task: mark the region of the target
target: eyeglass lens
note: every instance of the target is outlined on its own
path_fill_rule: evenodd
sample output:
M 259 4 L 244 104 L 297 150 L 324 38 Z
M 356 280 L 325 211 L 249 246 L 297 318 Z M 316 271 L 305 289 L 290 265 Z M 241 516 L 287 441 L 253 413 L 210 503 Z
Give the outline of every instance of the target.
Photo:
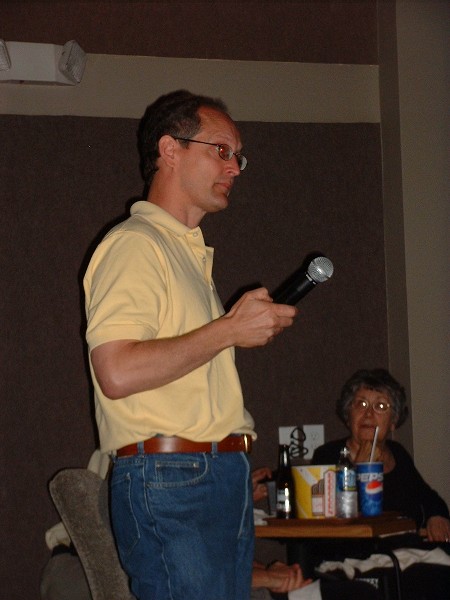
M 389 403 L 385 401 L 377 401 L 372 404 L 365 400 L 360 399 L 353 402 L 353 406 L 358 410 L 362 411 L 366 411 L 370 407 L 377 413 L 383 413 L 387 411 L 390 407 Z
M 247 164 L 247 160 L 245 156 L 239 153 L 234 153 L 231 147 L 226 144 L 217 144 L 209 142 L 176 136 L 174 136 L 174 140 L 175 139 L 187 142 L 191 142 L 213 146 L 215 146 L 219 156 L 223 160 L 228 161 L 232 159 L 233 155 L 236 156 L 237 161 L 240 171 L 244 170 Z
M 247 159 L 243 155 L 239 153 L 234 153 L 231 147 L 225 144 L 217 145 L 218 153 L 221 159 L 228 161 L 232 159 L 233 155 L 235 155 L 238 163 L 239 169 L 242 170 L 244 169 L 247 163 Z

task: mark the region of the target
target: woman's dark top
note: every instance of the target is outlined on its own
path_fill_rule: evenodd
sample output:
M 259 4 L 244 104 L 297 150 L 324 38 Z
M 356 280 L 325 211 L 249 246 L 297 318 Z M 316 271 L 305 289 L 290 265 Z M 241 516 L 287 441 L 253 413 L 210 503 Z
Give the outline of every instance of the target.
M 416 468 L 410 455 L 398 442 L 387 440 L 386 444 L 393 455 L 396 463 L 392 471 L 384 474 L 383 493 L 383 511 L 397 511 L 415 519 L 418 527 L 424 527 L 429 517 L 438 515 L 449 518 L 449 511 L 445 502 L 424 480 Z M 346 445 L 346 438 L 327 443 L 316 449 L 310 463 L 315 465 L 326 464 L 337 464 L 341 449 Z

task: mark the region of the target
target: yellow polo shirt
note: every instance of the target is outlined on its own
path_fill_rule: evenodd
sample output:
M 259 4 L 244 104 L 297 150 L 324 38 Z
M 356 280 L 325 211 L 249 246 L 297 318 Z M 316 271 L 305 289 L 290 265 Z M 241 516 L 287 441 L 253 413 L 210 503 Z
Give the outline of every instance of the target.
M 215 289 L 212 277 L 213 249 L 206 246 L 200 228 L 190 229 L 159 207 L 144 200 L 132 205 L 130 217 L 110 231 L 96 249 L 85 274 L 84 283 L 86 301 L 87 329 L 86 337 L 90 351 L 102 343 L 122 339 L 144 340 L 179 336 L 195 329 L 221 316 L 224 311 Z M 117 400 L 111 400 L 103 395 L 91 366 L 91 371 L 95 392 L 95 408 L 102 452 L 113 451 L 128 444 L 144 440 L 158 434 L 175 435 L 196 441 L 219 441 L 231 433 L 250 433 L 255 437 L 253 419 L 244 408 L 241 387 L 235 365 L 233 348 L 227 348 L 209 362 L 186 375 L 160 388 L 139 393 Z

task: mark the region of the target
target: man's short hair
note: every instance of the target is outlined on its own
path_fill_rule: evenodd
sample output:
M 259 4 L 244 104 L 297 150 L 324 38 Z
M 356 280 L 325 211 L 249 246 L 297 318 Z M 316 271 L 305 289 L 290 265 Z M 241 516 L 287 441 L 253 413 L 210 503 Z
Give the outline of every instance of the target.
M 148 188 L 158 168 L 156 163 L 159 156 L 158 144 L 162 136 L 167 135 L 190 138 L 197 134 L 200 129 L 201 121 L 198 111 L 200 107 L 210 107 L 229 116 L 225 104 L 219 99 L 193 94 L 185 90 L 177 90 L 166 95 L 160 96 L 155 102 L 148 106 L 141 120 L 138 131 L 138 145 L 140 156 L 142 176 Z

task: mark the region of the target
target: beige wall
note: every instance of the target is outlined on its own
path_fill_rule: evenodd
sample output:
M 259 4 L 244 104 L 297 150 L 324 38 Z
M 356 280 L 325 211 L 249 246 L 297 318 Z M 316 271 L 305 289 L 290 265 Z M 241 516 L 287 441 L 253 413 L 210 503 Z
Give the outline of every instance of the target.
M 418 1 L 397 1 L 397 22 L 399 93 L 406 275 L 414 450 L 416 464 L 432 486 L 436 488 L 450 505 L 450 397 L 450 379 L 449 356 L 450 324 L 449 311 L 450 271 L 449 266 L 450 242 L 449 129 L 450 84 L 448 53 L 448 38 L 450 27 L 450 2 L 436 0 Z
M 370 65 L 345 65 L 252 61 L 206 60 L 194 59 L 117 56 L 90 53 L 82 81 L 78 86 L 0 84 L 0 113 L 9 114 L 98 116 L 105 117 L 140 118 L 148 104 L 161 94 L 180 88 L 224 98 L 234 118 L 239 121 L 290 122 L 320 123 L 325 122 L 379 122 L 378 79 L 378 67 Z

